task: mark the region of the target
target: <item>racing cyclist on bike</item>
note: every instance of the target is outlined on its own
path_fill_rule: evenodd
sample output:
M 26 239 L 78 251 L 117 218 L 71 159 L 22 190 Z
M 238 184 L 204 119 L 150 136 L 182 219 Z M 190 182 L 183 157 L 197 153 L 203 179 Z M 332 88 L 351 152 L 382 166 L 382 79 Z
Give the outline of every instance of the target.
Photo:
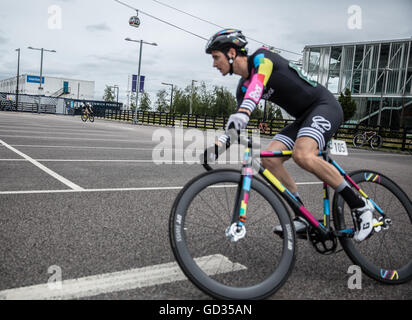
M 84 105 L 84 112 L 86 115 L 87 116 L 93 115 L 93 110 L 90 104 L 86 103 Z
M 238 86 L 236 96 L 238 104 L 237 111 L 228 118 L 226 129 L 233 128 L 237 130 L 245 129 L 249 121 L 251 114 L 261 99 L 268 100 L 275 103 L 297 119 L 296 121 L 282 129 L 273 139 L 266 150 L 270 151 L 281 150 L 293 150 L 293 159 L 302 168 L 310 172 L 329 185 L 345 199 L 358 223 L 358 227 L 353 238 L 359 242 L 367 238 L 373 229 L 373 205 L 370 201 L 360 197 L 354 192 L 335 167 L 318 156 L 319 150 L 323 150 L 328 142 L 333 136 L 343 121 L 343 114 L 342 107 L 330 92 L 320 84 L 305 77 L 295 65 L 267 48 L 262 47 L 248 57 L 246 46 L 248 42 L 240 30 L 230 29 L 224 29 L 212 36 L 206 45 L 206 53 L 212 55 L 213 61 L 213 66 L 219 70 L 223 76 L 236 74 L 241 76 Z M 291 157 L 262 159 L 263 165 L 277 177 L 286 188 L 290 190 L 296 199 L 301 202 L 296 184 L 282 164 Z M 308 224 L 302 217 L 295 217 L 294 223 L 297 234 L 304 234 Z M 219 138 L 217 145 L 221 146 L 226 144 L 229 137 L 225 134 Z M 283 234 L 281 226 L 276 226 L 274 232 L 279 235 Z

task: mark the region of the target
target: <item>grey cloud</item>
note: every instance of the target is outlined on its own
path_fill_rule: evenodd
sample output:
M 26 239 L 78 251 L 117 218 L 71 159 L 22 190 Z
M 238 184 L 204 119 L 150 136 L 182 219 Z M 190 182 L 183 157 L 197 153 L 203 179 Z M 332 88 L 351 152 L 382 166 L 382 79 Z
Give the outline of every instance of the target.
M 0 35 L 0 44 L 4 44 L 8 42 L 9 40 L 9 39 L 4 37 Z
M 87 30 L 92 32 L 101 31 L 111 31 L 112 29 L 105 23 L 102 23 L 98 24 L 90 25 L 86 26 L 86 28 Z

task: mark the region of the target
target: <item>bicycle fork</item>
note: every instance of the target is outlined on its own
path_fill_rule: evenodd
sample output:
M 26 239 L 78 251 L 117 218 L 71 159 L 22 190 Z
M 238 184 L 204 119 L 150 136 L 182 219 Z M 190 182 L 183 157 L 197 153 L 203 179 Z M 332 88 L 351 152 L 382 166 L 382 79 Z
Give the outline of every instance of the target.
M 231 226 L 226 229 L 226 235 L 232 242 L 236 242 L 245 237 L 246 233 L 246 225 L 245 227 L 247 210 L 253 176 L 252 162 L 251 149 L 246 147 L 244 154 L 244 158 L 242 164 L 242 169 L 241 180 L 238 187 L 233 214 Z

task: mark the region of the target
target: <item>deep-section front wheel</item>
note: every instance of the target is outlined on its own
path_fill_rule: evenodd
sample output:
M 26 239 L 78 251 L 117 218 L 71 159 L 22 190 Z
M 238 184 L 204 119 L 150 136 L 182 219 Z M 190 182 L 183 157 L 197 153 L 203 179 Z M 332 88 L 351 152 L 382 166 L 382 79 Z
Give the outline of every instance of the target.
M 240 171 L 232 170 L 215 170 L 197 177 L 187 184 L 177 197 L 173 206 L 170 219 L 170 237 L 172 249 L 178 263 L 187 277 L 199 288 L 204 292 L 216 298 L 225 299 L 262 299 L 273 294 L 281 287 L 288 277 L 294 264 L 295 246 L 295 234 L 293 224 L 285 206 L 278 196 L 263 182 L 255 177 L 252 181 L 251 191 L 247 208 L 247 219 L 245 225 L 245 234 L 235 241 L 228 234 L 233 223 L 233 209 L 235 205 L 241 179 Z M 273 228 L 277 225 L 281 225 L 287 236 L 282 239 L 273 233 Z
M 361 189 L 379 208 L 374 211 L 374 223 L 375 227 L 369 238 L 359 243 L 348 237 L 341 237 L 340 241 L 345 251 L 353 262 L 360 267 L 369 276 L 381 282 L 392 284 L 404 283 L 412 279 L 412 204 L 408 197 L 397 184 L 382 174 L 373 171 L 361 170 L 350 174 L 351 178 Z M 339 194 L 335 194 L 333 211 L 335 228 L 347 232 L 355 228 L 349 208 Z M 383 216 L 378 210 L 382 210 Z

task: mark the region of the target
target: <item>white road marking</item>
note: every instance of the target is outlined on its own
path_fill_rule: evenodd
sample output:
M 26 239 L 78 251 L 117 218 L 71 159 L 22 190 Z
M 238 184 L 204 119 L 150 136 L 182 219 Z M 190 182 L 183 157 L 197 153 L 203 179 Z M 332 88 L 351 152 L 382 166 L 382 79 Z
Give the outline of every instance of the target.
M 154 148 L 150 148 L 120 147 L 98 147 L 92 146 L 94 147 L 86 146 L 71 146 L 67 145 L 67 146 L 62 145 L 62 146 L 41 145 L 40 145 L 12 145 L 15 147 L 19 147 L 40 148 L 58 148 L 69 149 L 67 148 L 74 149 L 98 149 L 119 150 L 126 150 L 147 151 L 159 150 L 170 151 L 181 151 L 186 149 L 173 149 L 157 148 L 159 149 Z
M 173 262 L 163 264 L 117 272 L 104 274 L 69 280 L 60 281 L 61 286 L 57 286 L 56 282 L 0 291 L 0 300 L 52 300 L 75 299 L 94 296 L 101 294 L 130 290 L 180 281 L 187 280 L 177 263 Z M 233 263 L 226 257 L 219 254 L 194 259 L 206 274 L 211 275 L 233 272 L 246 269 L 246 267 L 238 263 Z
M 179 190 L 183 189 L 183 186 L 175 186 L 177 187 L 171 186 L 173 187 L 141 187 L 119 188 L 112 188 L 92 189 L 88 189 L 76 190 L 72 189 L 52 190 L 34 190 L 0 191 L 0 195 L 14 195 L 37 194 L 42 194 L 65 193 L 81 193 L 88 192 L 92 193 L 103 192 L 114 192 L 137 191 L 166 191 Z M 300 182 L 296 185 L 318 185 L 322 184 L 322 182 Z M 237 187 L 237 185 L 222 185 L 218 186 L 210 187 L 211 188 L 222 188 Z
M 4 141 L 0 140 L 0 144 L 4 145 L 6 147 L 28 161 L 50 175 L 64 184 L 74 190 L 79 191 L 83 190 L 84 189 L 65 178 L 48 168 L 43 165 L 30 157 L 4 142 Z
M 104 162 L 113 163 L 117 162 L 124 163 L 152 163 L 157 165 L 176 164 L 190 164 L 188 165 L 196 164 L 200 164 L 200 161 L 176 161 L 174 160 L 170 161 L 162 160 L 162 163 L 156 164 L 153 160 L 147 159 L 142 159 L 138 160 L 134 159 L 120 159 L 116 160 L 104 159 L 36 159 L 36 161 L 43 162 L 85 162 L 89 163 L 98 162 Z M 0 161 L 6 162 L 8 161 L 10 162 L 29 161 L 25 159 L 0 159 Z M 241 163 L 241 161 L 228 161 L 224 164 L 237 164 Z M 223 165 L 220 162 L 219 165 Z
M 111 192 L 134 191 L 151 191 L 174 190 L 179 190 L 184 187 L 142 187 L 140 188 L 117 188 L 95 189 L 88 189 L 76 190 L 72 189 L 54 190 L 34 190 L 12 191 L 0 191 L 0 195 L 8 195 L 29 194 L 36 194 L 59 193 L 67 193 L 90 192 Z
M 132 143 L 156 143 L 151 141 L 145 140 L 115 139 L 101 138 L 97 138 L 75 137 L 59 137 L 51 136 L 47 137 L 41 136 L 36 136 L 35 133 L 32 135 L 4 135 L 0 134 L 0 137 L 15 138 L 25 138 L 36 139 L 43 140 L 41 139 L 50 140 L 71 140 L 92 141 L 113 141 L 119 143 L 119 142 Z

